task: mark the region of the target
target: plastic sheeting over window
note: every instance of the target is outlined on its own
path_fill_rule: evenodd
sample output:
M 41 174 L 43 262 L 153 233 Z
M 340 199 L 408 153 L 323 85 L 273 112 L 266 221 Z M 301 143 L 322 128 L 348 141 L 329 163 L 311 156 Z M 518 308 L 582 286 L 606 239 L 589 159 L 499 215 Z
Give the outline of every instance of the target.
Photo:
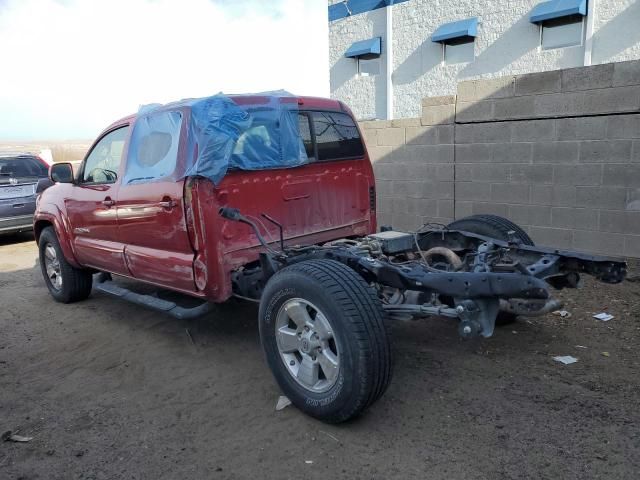
M 219 183 L 229 169 L 256 170 L 295 167 L 309 162 L 300 133 L 297 114 L 298 108 L 296 98 L 283 92 L 272 94 L 259 94 L 234 97 L 221 94 L 201 99 L 187 100 L 163 106 L 152 105 L 141 108 L 134 129 L 130 151 L 140 148 L 141 137 L 155 130 L 163 134 L 173 132 L 172 137 L 175 141 L 175 133 L 180 131 L 180 126 L 170 122 L 179 111 L 190 117 L 186 141 L 186 160 L 177 162 L 176 177 L 201 176 L 211 179 L 215 184 Z M 151 181 L 158 178 L 152 167 L 147 173 L 142 172 L 129 176 L 127 168 L 127 177 Z M 149 140 L 159 152 L 166 148 L 166 135 L 157 135 L 153 140 Z M 170 162 L 161 159 L 157 162 L 168 167 Z M 161 121 L 159 112 L 165 113 L 165 119 Z M 161 122 L 167 122 L 161 128 L 157 128 Z M 161 173 L 168 174 L 160 167 Z M 144 131 L 138 135 L 138 129 Z
M 136 120 L 129 146 L 127 164 L 123 184 L 142 183 L 151 181 L 166 177 L 172 174 L 176 167 L 182 120 L 182 112 L 170 111 L 151 112 Z

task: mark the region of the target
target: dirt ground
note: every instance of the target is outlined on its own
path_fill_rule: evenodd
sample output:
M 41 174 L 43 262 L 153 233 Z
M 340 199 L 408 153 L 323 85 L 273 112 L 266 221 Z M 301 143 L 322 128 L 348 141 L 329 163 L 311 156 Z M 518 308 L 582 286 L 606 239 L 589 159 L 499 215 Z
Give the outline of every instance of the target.
M 640 473 L 640 282 L 611 286 L 588 281 L 584 290 L 561 292 L 572 317 L 564 320 L 552 315 L 499 329 L 493 338 L 473 341 L 459 340 L 455 327 L 444 319 L 396 324 L 393 329 L 396 360 L 394 377 L 387 393 L 365 416 L 344 425 L 328 426 L 306 416 L 291 406 L 275 412 L 279 391 L 264 362 L 259 343 L 256 307 L 232 303 L 197 321 L 181 321 L 96 293 L 88 300 L 71 306 L 54 303 L 45 289 L 36 260 L 36 248 L 29 235 L 0 238 L 0 433 L 9 430 L 34 438 L 30 443 L 0 442 L 0 479 L 241 479 L 245 478 L 452 479 L 633 479 Z M 580 361 L 565 366 L 551 360 L 554 355 L 574 355 Z M 590 317 L 603 310 L 616 316 L 606 324 Z

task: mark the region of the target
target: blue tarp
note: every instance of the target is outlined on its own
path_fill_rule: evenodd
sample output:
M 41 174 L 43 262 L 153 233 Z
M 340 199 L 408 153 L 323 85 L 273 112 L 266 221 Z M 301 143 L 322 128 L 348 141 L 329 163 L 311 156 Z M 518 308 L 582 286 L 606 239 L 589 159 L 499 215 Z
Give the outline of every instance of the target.
M 431 38 L 432 42 L 444 42 L 463 37 L 477 37 L 477 17 L 467 19 L 453 22 L 442 25 L 434 32 Z
M 189 116 L 185 162 L 177 161 L 172 175 L 177 178 L 192 176 L 203 176 L 218 184 L 230 168 L 246 170 L 258 170 L 299 166 L 309 161 L 300 135 L 297 114 L 298 107 L 296 99 L 285 92 L 270 92 L 272 93 L 235 96 L 220 94 L 205 98 L 185 100 L 165 105 L 151 105 L 140 108 L 131 138 L 141 143 L 149 136 L 154 135 L 160 146 L 153 151 L 162 150 L 162 133 L 179 133 L 180 123 L 175 121 L 178 117 L 173 116 L 174 132 L 168 132 L 166 126 L 171 123 L 166 117 L 168 112 L 178 112 Z M 150 181 L 158 178 L 137 171 L 128 176 Z
M 586 16 L 587 12 L 587 0 L 551 0 L 538 4 L 532 11 L 530 17 L 530 23 L 540 23 L 546 21 L 569 16 L 577 15 Z
M 365 56 L 369 57 L 378 56 L 381 54 L 381 38 L 379 37 L 369 39 L 360 41 L 353 43 L 345 53 L 345 57 L 350 58 Z

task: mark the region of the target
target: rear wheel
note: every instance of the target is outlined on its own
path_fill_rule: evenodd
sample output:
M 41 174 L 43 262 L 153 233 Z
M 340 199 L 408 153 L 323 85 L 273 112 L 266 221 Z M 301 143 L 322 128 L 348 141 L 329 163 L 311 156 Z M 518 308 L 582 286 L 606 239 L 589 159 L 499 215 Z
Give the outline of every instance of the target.
M 299 263 L 286 268 L 274 275 L 266 285 L 260 305 L 260 335 L 268 364 L 284 394 L 302 411 L 326 422 L 335 423 L 347 420 L 361 413 L 384 393 L 391 379 L 392 364 L 390 343 L 381 304 L 374 290 L 353 270 L 338 262 L 330 260 L 313 260 Z
M 55 300 L 64 303 L 70 303 L 86 299 L 90 295 L 92 286 L 92 276 L 90 272 L 75 268 L 68 263 L 64 257 L 55 232 L 52 227 L 46 227 L 42 232 L 39 239 L 39 256 L 40 264 L 45 283 L 50 293 Z
M 534 246 L 534 242 L 524 230 L 516 224 L 505 218 L 495 215 L 484 214 L 482 215 L 472 215 L 455 221 L 448 225 L 449 229 L 462 230 L 494 238 L 499 240 L 508 241 L 512 238 L 519 241 L 525 245 Z M 496 325 L 507 325 L 516 321 L 517 315 L 507 312 L 500 311 L 496 319 Z

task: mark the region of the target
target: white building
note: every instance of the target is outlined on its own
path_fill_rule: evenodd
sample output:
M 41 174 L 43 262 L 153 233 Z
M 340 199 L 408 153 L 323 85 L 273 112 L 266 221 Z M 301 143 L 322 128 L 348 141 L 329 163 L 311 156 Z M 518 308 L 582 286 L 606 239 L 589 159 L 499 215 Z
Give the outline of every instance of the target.
M 636 59 L 640 59 L 640 0 L 329 0 L 330 89 L 332 97 L 342 100 L 350 106 L 359 119 L 420 117 L 420 104 L 423 97 L 455 94 L 457 81 L 479 78 L 487 78 Z

